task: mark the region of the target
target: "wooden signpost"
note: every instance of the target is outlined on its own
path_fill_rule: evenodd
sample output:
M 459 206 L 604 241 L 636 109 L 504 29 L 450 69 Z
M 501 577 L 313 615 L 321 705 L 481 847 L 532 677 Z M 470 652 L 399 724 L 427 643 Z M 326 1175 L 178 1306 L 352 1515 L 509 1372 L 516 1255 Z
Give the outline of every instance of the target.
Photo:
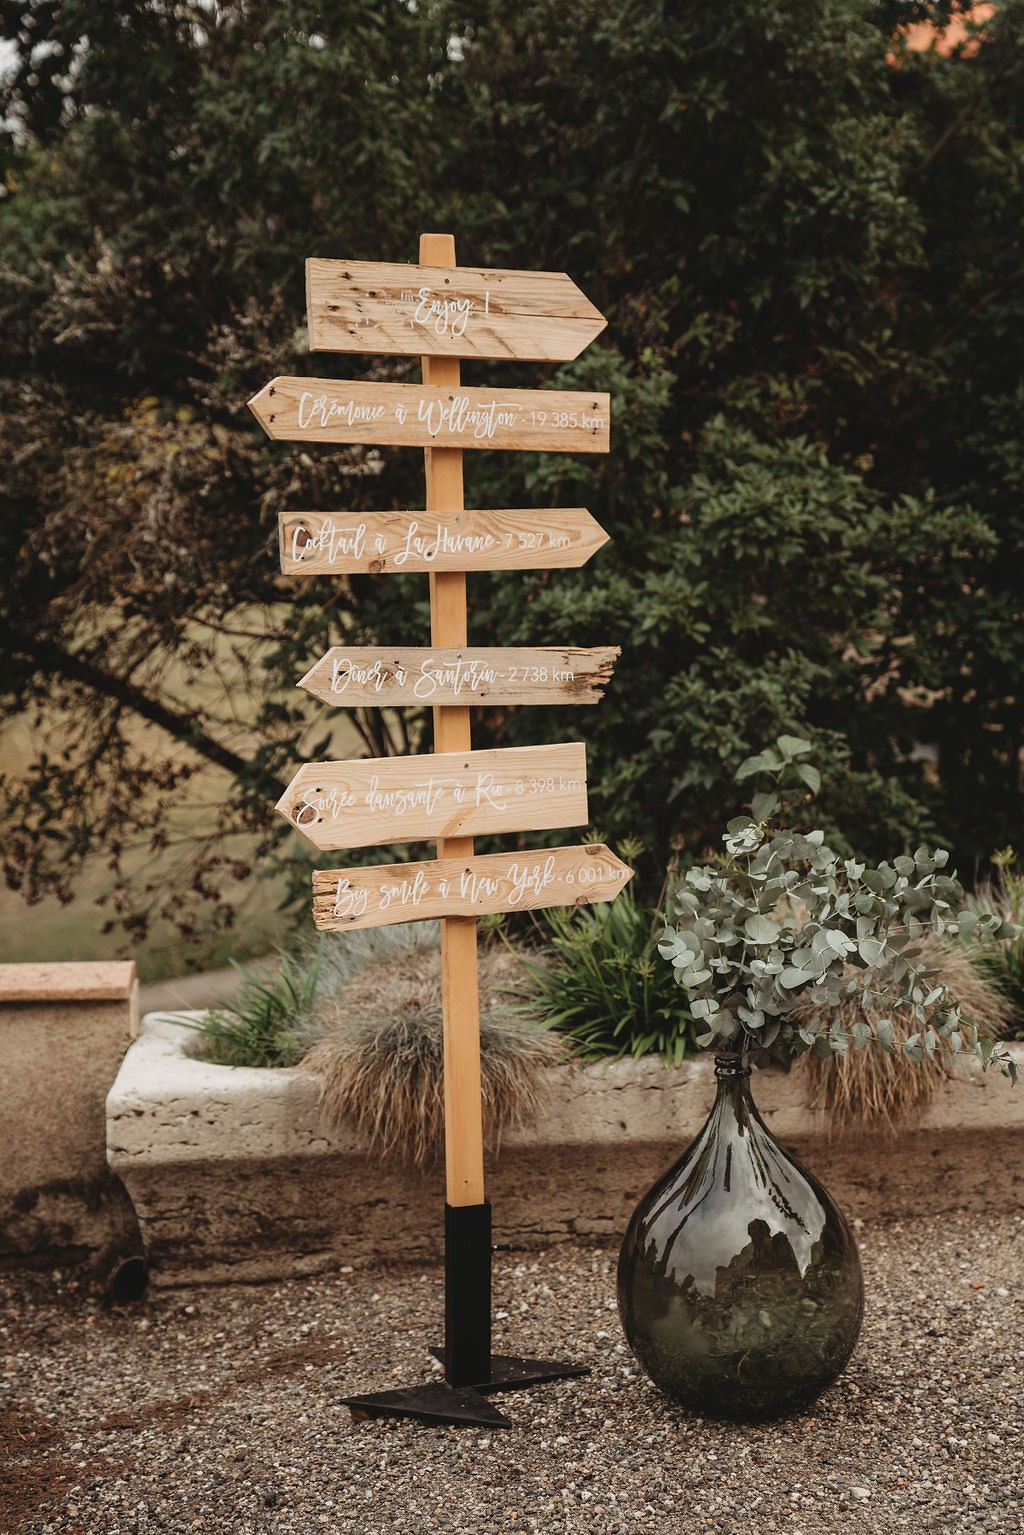
M 354 1413 L 507 1427 L 483 1393 L 587 1372 L 560 1362 L 492 1355 L 490 1336 L 491 1213 L 484 1194 L 476 924 L 482 914 L 613 900 L 633 873 L 603 845 L 474 856 L 474 836 L 580 825 L 588 819 L 585 749 L 580 743 L 473 751 L 470 706 L 597 702 L 611 674 L 616 648 L 470 649 L 467 630 L 466 571 L 583 566 L 608 537 L 585 510 L 465 510 L 462 473 L 463 449 L 500 449 L 587 453 L 608 451 L 610 402 L 604 393 L 462 387 L 459 358 L 572 359 L 602 330 L 605 320 L 565 275 L 456 267 L 452 236 L 423 235 L 418 266 L 312 260 L 306 266 L 311 349 L 422 357 L 423 385 L 277 377 L 249 402 L 270 437 L 290 441 L 423 447 L 427 501 L 423 512 L 285 513 L 280 518 L 281 568 L 293 576 L 421 571 L 430 575 L 430 648 L 331 648 L 299 683 L 331 706 L 432 705 L 434 755 L 308 764 L 298 770 L 276 809 L 319 849 L 371 846 L 424 838 L 437 841 L 433 861 L 318 871 L 312 883 L 316 927 L 332 932 L 440 917 L 444 1022 L 446 1306 L 443 1383 L 346 1398 Z
M 588 819 L 585 749 L 581 742 L 556 745 L 306 764 L 296 774 L 275 807 L 317 848 L 364 847 L 417 839 L 437 839 L 584 825 Z
M 400 355 L 444 355 L 467 358 L 567 361 L 574 359 L 605 328 L 606 321 L 565 273 L 476 269 L 311 259 L 306 262 L 308 323 L 310 350 Z
M 453 572 L 582 567 L 607 541 L 607 535 L 585 508 L 537 512 L 511 509 L 490 511 L 464 510 L 444 513 L 388 512 L 365 515 L 315 512 L 279 514 L 281 568 L 285 574 L 304 575 L 403 572 Z
M 542 850 L 531 854 L 500 855 L 320 871 L 313 875 L 313 911 L 316 928 L 325 931 L 341 931 L 435 918 L 470 917 L 559 906 L 585 905 L 613 900 L 632 876 L 632 871 L 602 843 Z
M 479 704 L 508 705 L 561 703 L 566 704 L 595 704 L 601 699 L 619 647 L 576 648 L 572 647 L 460 649 L 332 647 L 297 684 L 330 706 L 370 706 Z
M 277 377 L 249 401 L 250 408 L 271 439 L 299 442 L 390 445 L 426 448 L 505 449 L 582 453 L 609 451 L 609 395 L 593 393 L 418 386 L 409 384 L 357 383 L 308 378 Z

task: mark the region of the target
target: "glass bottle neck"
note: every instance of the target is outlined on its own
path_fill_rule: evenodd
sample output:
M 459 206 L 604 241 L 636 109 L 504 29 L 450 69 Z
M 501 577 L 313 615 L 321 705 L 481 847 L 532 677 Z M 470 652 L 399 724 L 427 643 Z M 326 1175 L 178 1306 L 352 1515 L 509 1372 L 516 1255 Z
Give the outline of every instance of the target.
M 739 1054 L 716 1054 L 714 1058 L 716 1078 L 720 1085 L 725 1082 L 732 1083 L 749 1079 L 751 1075 L 751 1069 L 747 1062 L 746 1056 Z
M 734 1120 L 738 1126 L 746 1126 L 754 1109 L 749 1084 L 752 1070 L 742 1055 L 715 1054 L 716 1097 L 712 1117 L 720 1120 Z

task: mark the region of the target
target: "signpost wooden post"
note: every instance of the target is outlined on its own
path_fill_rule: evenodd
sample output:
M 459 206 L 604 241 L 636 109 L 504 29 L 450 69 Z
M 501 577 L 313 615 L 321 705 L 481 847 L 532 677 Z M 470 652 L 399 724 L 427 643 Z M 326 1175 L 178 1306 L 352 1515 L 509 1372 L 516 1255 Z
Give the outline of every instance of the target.
M 303 765 L 276 807 L 318 849 L 370 846 L 423 838 L 437 841 L 434 861 L 319 871 L 313 878 L 313 919 L 320 930 L 337 931 L 440 917 L 444 1012 L 445 1161 L 445 1330 L 443 1383 L 344 1399 L 355 1413 L 498 1426 L 509 1424 L 482 1394 L 587 1372 L 576 1365 L 491 1354 L 491 1214 L 484 1187 L 476 923 L 479 915 L 615 899 L 632 873 L 607 847 L 585 845 L 477 857 L 473 836 L 579 825 L 588 818 L 585 748 L 579 743 L 482 751 L 472 750 L 470 704 L 597 703 L 619 651 L 615 647 L 469 648 L 466 571 L 582 566 L 607 539 L 586 509 L 472 511 L 464 508 L 463 453 L 467 448 L 606 453 L 609 444 L 610 398 L 598 392 L 470 388 L 461 384 L 460 358 L 572 359 L 602 330 L 605 320 L 564 274 L 457 268 L 452 235 L 423 235 L 418 266 L 312 260 L 306 264 L 311 349 L 422 357 L 422 385 L 277 377 L 248 403 L 270 437 L 289 441 L 414 446 L 424 449 L 426 494 L 423 512 L 285 513 L 280 518 L 281 567 L 294 576 L 423 570 L 430 578 L 431 647 L 380 649 L 335 647 L 313 665 L 299 683 L 331 706 L 432 705 L 433 755 Z

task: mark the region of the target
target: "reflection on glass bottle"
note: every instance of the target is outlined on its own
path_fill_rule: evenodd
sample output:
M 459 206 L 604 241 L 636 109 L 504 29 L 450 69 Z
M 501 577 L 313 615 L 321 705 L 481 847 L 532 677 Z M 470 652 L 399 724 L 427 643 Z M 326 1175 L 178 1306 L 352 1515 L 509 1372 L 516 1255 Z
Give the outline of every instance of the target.
M 672 1397 L 704 1415 L 751 1421 L 779 1416 L 811 1403 L 845 1366 L 856 1342 L 863 1312 L 863 1285 L 858 1255 L 848 1225 L 826 1191 L 779 1146 L 761 1120 L 749 1094 L 750 1071 L 737 1057 L 716 1057 L 717 1098 L 707 1123 L 682 1158 L 658 1181 L 635 1210 L 620 1253 L 618 1280 L 620 1314 L 628 1341 L 648 1375 Z

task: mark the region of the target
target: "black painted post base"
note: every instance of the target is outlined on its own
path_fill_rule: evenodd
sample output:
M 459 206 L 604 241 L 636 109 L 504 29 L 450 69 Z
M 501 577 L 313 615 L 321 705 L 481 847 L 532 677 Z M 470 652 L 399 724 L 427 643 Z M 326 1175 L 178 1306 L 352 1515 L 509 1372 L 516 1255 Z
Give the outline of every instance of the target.
M 490 1428 L 511 1427 L 511 1421 L 491 1405 L 481 1393 L 470 1387 L 454 1388 L 442 1381 L 403 1389 L 343 1398 L 343 1403 L 349 1407 L 354 1420 L 379 1418 L 384 1416 L 413 1418 L 428 1423 L 449 1424 Z
M 445 1328 L 443 1358 L 445 1378 L 452 1387 L 474 1386 L 486 1380 L 490 1374 L 491 1332 L 492 1221 L 490 1203 L 458 1207 L 445 1204 Z
M 587 1367 L 548 1360 L 491 1354 L 491 1211 L 489 1203 L 464 1207 L 445 1206 L 445 1347 L 429 1350 L 444 1366 L 444 1380 L 404 1389 L 343 1398 L 355 1419 L 402 1415 L 428 1422 L 494 1427 L 511 1427 L 512 1423 L 486 1400 L 485 1393 L 519 1389 L 557 1379 L 579 1377 L 589 1374 Z

